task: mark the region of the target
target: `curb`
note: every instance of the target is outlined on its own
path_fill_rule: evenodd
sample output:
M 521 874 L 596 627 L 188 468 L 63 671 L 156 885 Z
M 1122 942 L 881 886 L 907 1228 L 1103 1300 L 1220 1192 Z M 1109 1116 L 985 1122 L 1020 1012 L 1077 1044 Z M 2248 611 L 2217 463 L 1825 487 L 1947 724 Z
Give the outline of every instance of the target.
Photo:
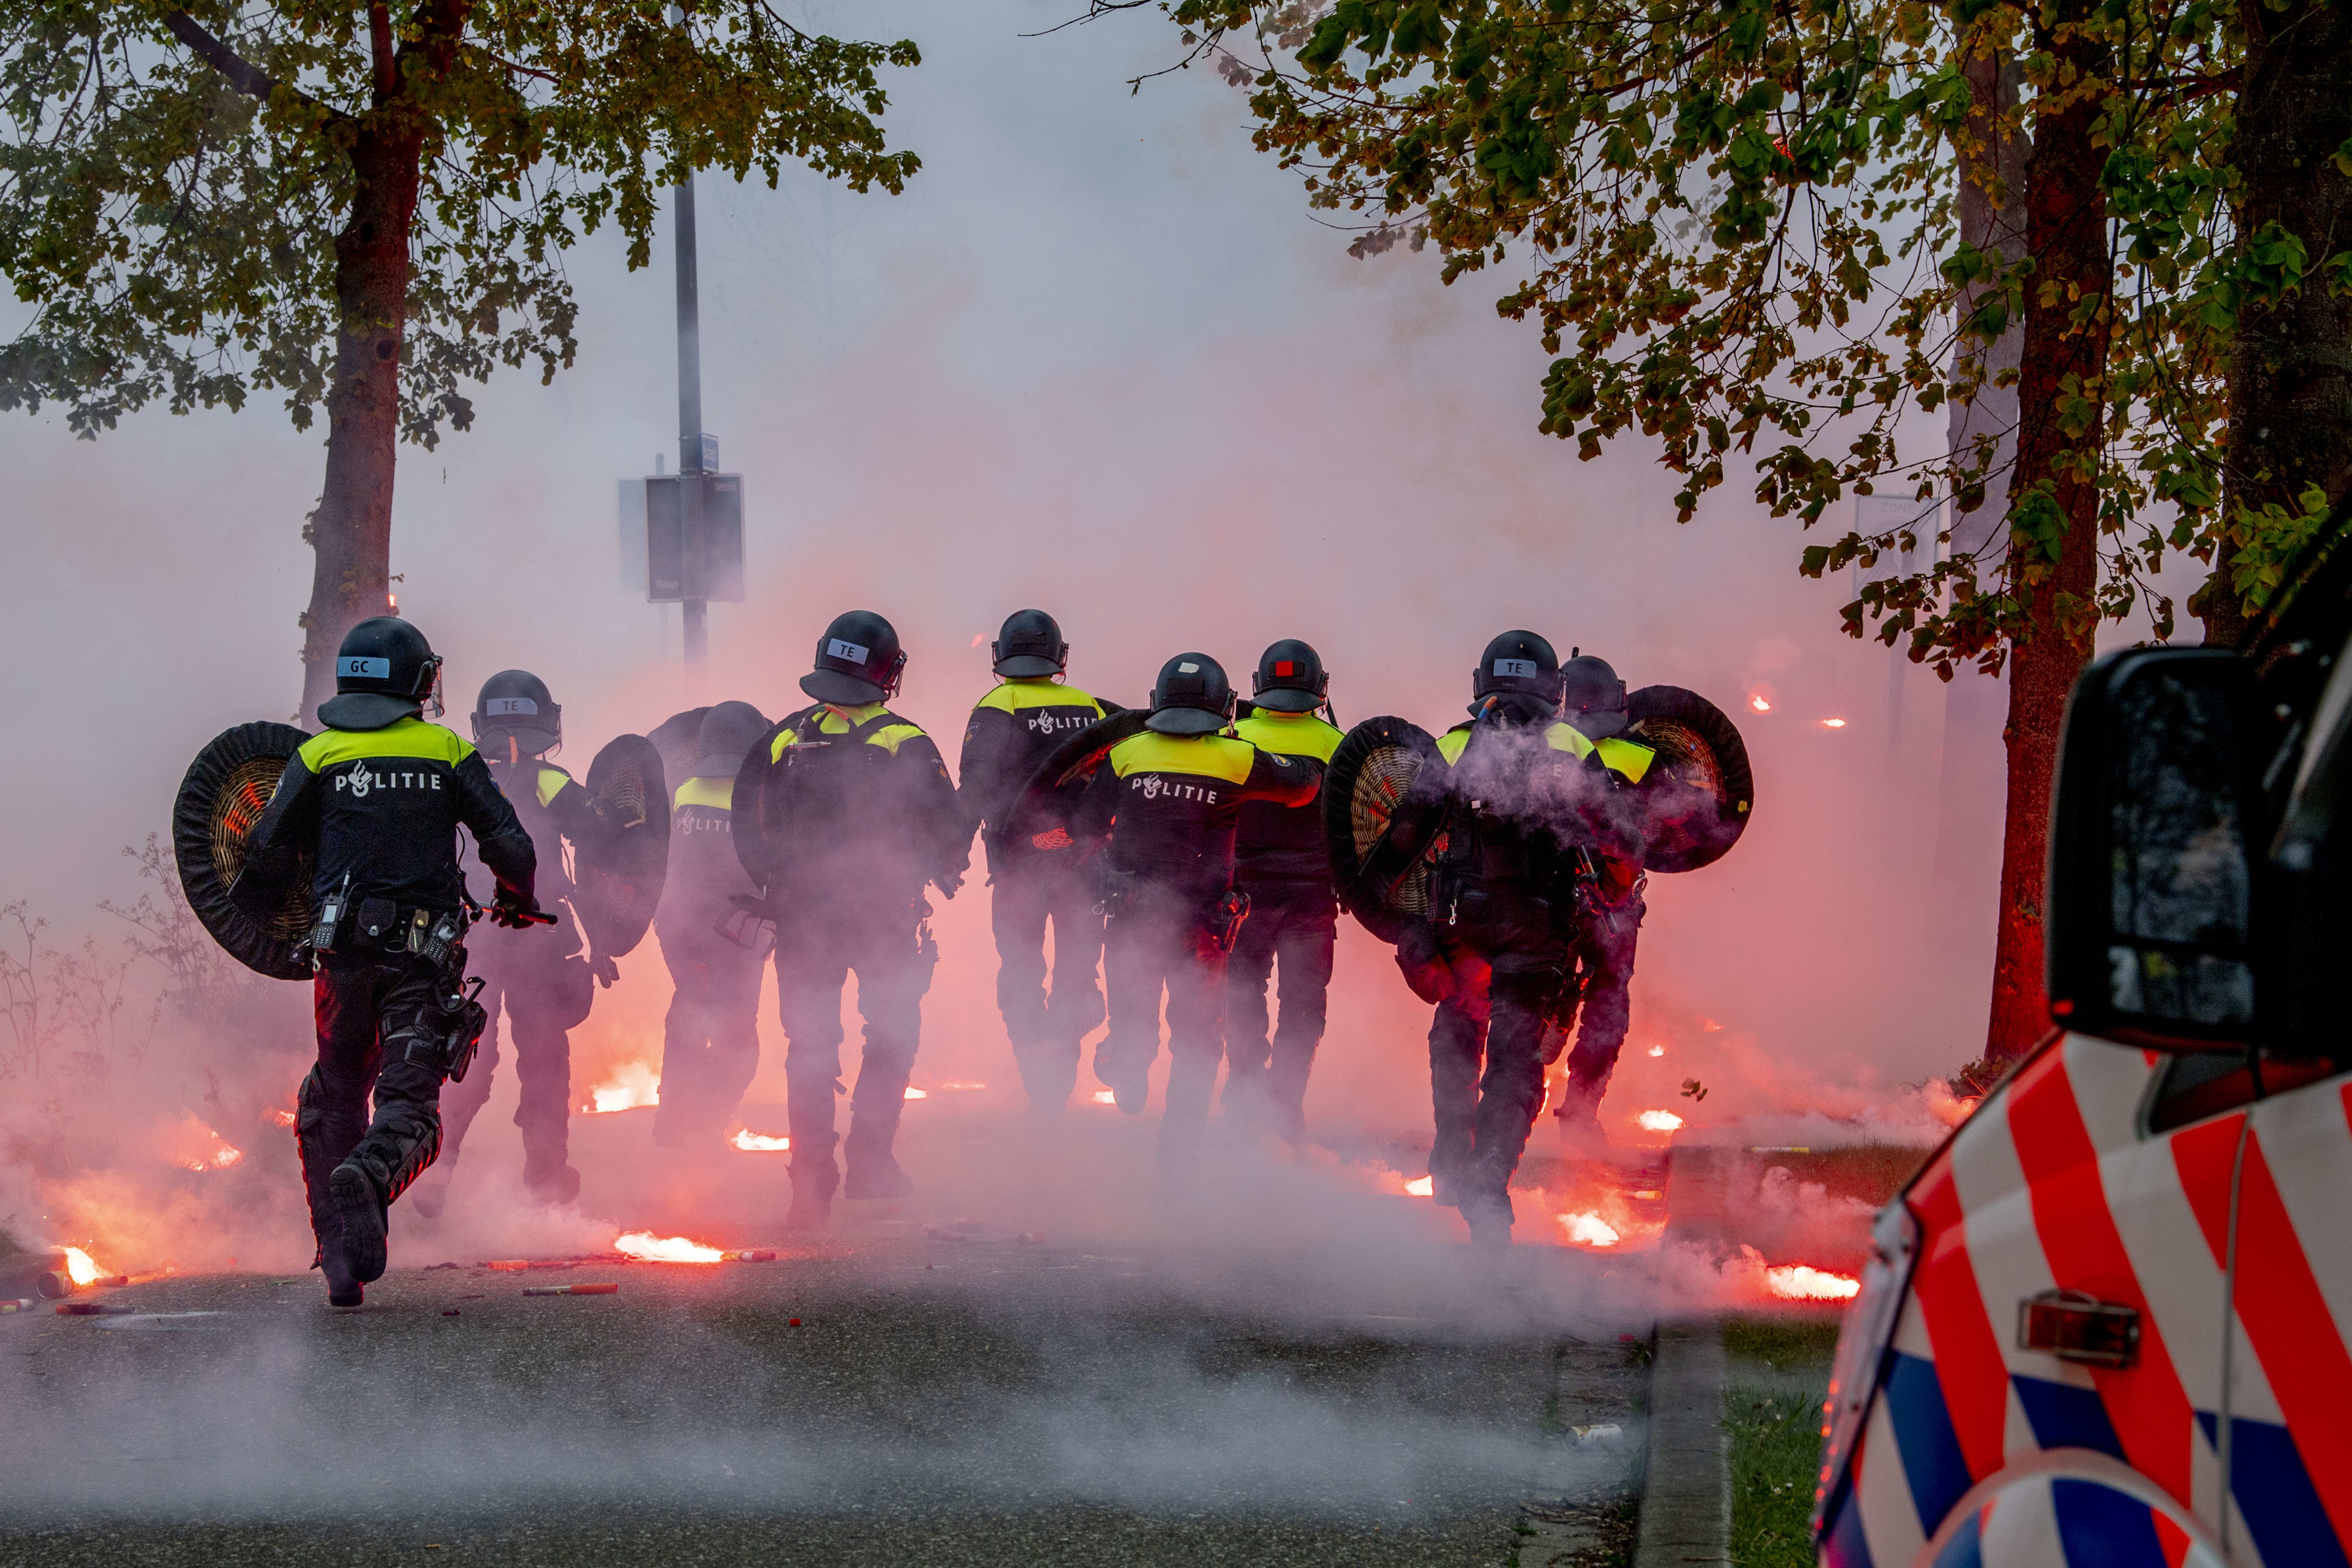
M 1731 1508 L 1727 1444 L 1722 1426 L 1722 1402 L 1727 1373 L 1718 1322 L 1709 1319 L 1660 1324 L 1651 1381 L 1648 1459 L 1633 1568 L 1682 1568 L 1696 1563 L 1727 1568 Z

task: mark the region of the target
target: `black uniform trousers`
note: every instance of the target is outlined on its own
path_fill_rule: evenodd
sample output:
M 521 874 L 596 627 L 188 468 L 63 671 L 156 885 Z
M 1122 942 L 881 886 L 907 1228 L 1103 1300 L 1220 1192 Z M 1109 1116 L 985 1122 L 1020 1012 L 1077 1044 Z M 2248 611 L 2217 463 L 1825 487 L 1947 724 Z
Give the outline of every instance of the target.
M 1166 1087 L 1161 1138 L 1163 1155 L 1191 1146 L 1204 1129 L 1223 1050 L 1224 952 L 1217 945 L 1201 902 L 1143 890 L 1106 924 L 1108 1028 L 1097 1057 L 1097 1073 L 1118 1093 L 1122 1109 L 1140 1109 L 1148 1088 L 1149 1071 L 1159 1052 L 1163 992 L 1171 1065 Z
M 313 984 L 318 1060 L 299 1089 L 295 1131 L 314 1234 L 323 1256 L 340 1257 L 342 1231 L 340 1212 L 329 1190 L 329 1177 L 346 1160 L 365 1171 L 387 1208 L 433 1162 L 443 1142 L 438 1100 L 443 1081 L 441 1068 L 407 1060 L 407 1046 L 429 1018 L 438 1018 L 435 969 L 419 956 L 388 954 L 380 959 L 338 957 L 316 972 Z
M 1545 1097 L 1545 1069 L 1559 1038 L 1548 1016 L 1560 986 L 1563 954 L 1548 949 L 1507 952 L 1490 958 L 1465 948 L 1448 952 L 1454 993 L 1438 1005 L 1429 1037 L 1434 1135 L 1429 1164 L 1444 1196 L 1464 1209 L 1509 1216 L 1508 1187 Z
M 1104 947 L 1104 920 L 1096 908 L 1091 872 L 1054 865 L 1030 867 L 1010 864 L 992 878 L 991 921 L 1000 963 L 995 995 L 1032 1107 L 1055 1110 L 1066 1104 L 1075 1086 L 1083 1040 L 1107 1016 L 1098 973 Z M 1049 995 L 1044 946 L 1050 920 L 1055 947 Z
M 756 1072 L 760 1052 L 756 1016 L 769 943 L 763 935 L 751 947 L 740 946 L 709 929 L 696 931 L 692 921 L 656 933 L 675 989 L 666 1017 L 659 1100 L 654 1127 L 655 1142 L 669 1148 L 713 1143 L 720 1139 Z
M 1633 973 L 1639 928 L 1646 910 L 1643 900 L 1638 898 L 1590 912 L 1574 950 L 1580 980 L 1574 1047 L 1568 1054 L 1569 1080 L 1560 1116 L 1589 1118 L 1594 1114 L 1610 1080 L 1628 1029 L 1630 1018 L 1630 983 Z
M 1264 1117 L 1294 1145 L 1305 1143 L 1304 1098 L 1314 1058 L 1325 1030 L 1337 931 L 1337 900 L 1326 885 L 1246 885 L 1252 903 L 1227 964 L 1225 995 L 1226 1104 L 1229 1110 Z M 1278 1022 L 1270 1015 L 1267 992 L 1278 966 Z
M 919 948 L 919 903 L 878 910 L 803 904 L 779 931 L 775 955 L 781 1023 L 787 1037 L 786 1073 L 792 1174 L 795 1184 L 829 1195 L 838 1184 L 835 1102 L 842 1072 L 843 992 L 849 974 L 856 974 L 864 1037 L 845 1153 L 851 1166 L 889 1160 L 919 1041 L 921 1000 L 929 987 L 937 951 Z
M 454 1166 L 467 1131 L 489 1097 L 499 1061 L 501 1010 L 511 1037 L 520 1098 L 514 1120 L 523 1137 L 525 1185 L 545 1197 L 566 1202 L 576 1194 L 576 1179 L 568 1167 L 568 1122 L 572 1108 L 568 1029 L 584 1020 L 592 1006 L 593 981 L 583 960 L 564 954 L 553 933 L 537 930 L 517 931 L 494 928 L 477 931 L 473 973 L 486 982 L 478 999 L 489 1016 L 477 1059 L 464 1081 L 449 1089 L 446 1166 Z

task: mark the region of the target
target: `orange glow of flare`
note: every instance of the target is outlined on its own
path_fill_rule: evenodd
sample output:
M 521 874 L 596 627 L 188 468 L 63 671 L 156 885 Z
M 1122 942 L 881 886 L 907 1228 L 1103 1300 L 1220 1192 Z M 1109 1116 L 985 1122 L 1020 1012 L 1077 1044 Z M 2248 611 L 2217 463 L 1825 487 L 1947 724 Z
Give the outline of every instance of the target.
M 1570 1245 L 1593 1248 L 1606 1248 L 1615 1246 L 1621 1238 L 1618 1230 L 1595 1213 L 1588 1212 L 1558 1215 L 1559 1223 L 1563 1226 Z
M 776 1152 L 788 1151 L 790 1147 L 790 1137 L 778 1137 L 755 1133 L 747 1129 L 738 1131 L 731 1142 L 736 1149 L 747 1152 Z
M 593 1105 L 582 1108 L 585 1113 L 610 1113 L 641 1107 L 656 1106 L 659 1101 L 659 1079 L 651 1065 L 634 1061 L 620 1068 L 606 1081 L 591 1091 Z
M 1760 694 L 1750 694 L 1749 705 L 1753 710 L 1759 713 L 1769 712 L 1773 704 Z
M 1411 1195 L 1427 1197 L 1433 1195 L 1433 1176 L 1425 1176 L 1407 1181 L 1404 1185 L 1404 1191 Z
M 1858 1295 L 1861 1288 L 1858 1279 L 1800 1264 L 1767 1268 L 1764 1272 L 1765 1285 L 1769 1293 L 1786 1300 L 1817 1301 L 1850 1300 Z
M 989 1087 L 986 1083 L 969 1080 L 951 1080 L 941 1083 L 939 1087 L 944 1090 L 961 1091 L 974 1091 L 984 1090 Z
M 62 1249 L 66 1258 L 68 1274 L 75 1287 L 87 1287 L 100 1277 L 103 1272 L 87 1252 L 78 1247 L 67 1247 Z
M 1654 1045 L 1648 1048 L 1646 1055 L 1652 1058 L 1661 1058 L 1666 1053 L 1664 1045 Z
M 1847 726 L 1847 721 L 1842 718 L 1828 718 L 1820 721 L 1822 727 L 1833 730 L 1842 729 Z
M 295 1124 L 297 1119 L 294 1111 L 284 1110 L 278 1110 L 271 1113 L 273 1121 L 279 1127 L 291 1129 Z
M 219 1143 L 209 1156 L 185 1162 L 187 1169 L 197 1172 L 223 1169 L 236 1164 L 242 1158 L 242 1152 L 224 1142 Z
M 1113 1091 L 1107 1089 L 1095 1091 L 1091 1096 L 1092 1101 L 1097 1104 L 1116 1105 L 1116 1096 Z
M 1675 1113 L 1662 1109 L 1641 1111 L 1636 1120 L 1639 1126 L 1644 1131 L 1655 1132 L 1671 1132 L 1684 1126 L 1684 1119 Z
M 722 1249 L 696 1243 L 685 1237 L 657 1238 L 648 1231 L 622 1234 L 614 1243 L 615 1250 L 642 1261 L 696 1263 L 718 1263 L 725 1258 Z
M 904 1100 L 919 1100 L 928 1099 L 929 1095 L 926 1090 L 910 1086 L 904 1090 Z

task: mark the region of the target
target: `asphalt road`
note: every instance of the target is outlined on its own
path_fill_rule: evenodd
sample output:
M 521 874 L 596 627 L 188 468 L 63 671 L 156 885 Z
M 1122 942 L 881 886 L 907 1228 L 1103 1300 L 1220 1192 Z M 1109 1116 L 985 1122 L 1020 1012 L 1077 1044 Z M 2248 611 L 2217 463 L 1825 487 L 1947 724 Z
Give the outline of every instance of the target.
M 1309 1563 L 1496 1566 L 1508 1559 L 1525 1508 L 1620 1486 L 1635 1430 L 1580 1442 L 1570 1427 L 1625 1422 L 1643 1384 L 1617 1336 L 1644 1325 L 1632 1264 L 1543 1246 L 1475 1255 L 1425 1203 L 1367 1191 L 1347 1172 L 1227 1163 L 1192 1193 L 1149 1189 L 1134 1163 L 1065 1155 L 1057 1181 L 1092 1190 L 1049 1230 L 1013 1228 L 1052 1205 L 1008 1180 L 926 1181 L 927 1198 L 902 1205 L 844 1205 L 835 1231 L 772 1262 L 708 1266 L 586 1263 L 514 1273 L 478 1267 L 395 1268 L 356 1314 L 327 1311 L 315 1275 L 177 1278 L 108 1293 L 138 1316 L 0 1318 L 0 1563 L 323 1563 L 408 1558 L 530 1563 Z M 719 1194 L 670 1184 L 652 1209 L 706 1215 L 695 1233 L 730 1246 L 776 1245 L 773 1165 Z M 615 1296 L 525 1298 L 525 1285 L 614 1281 Z

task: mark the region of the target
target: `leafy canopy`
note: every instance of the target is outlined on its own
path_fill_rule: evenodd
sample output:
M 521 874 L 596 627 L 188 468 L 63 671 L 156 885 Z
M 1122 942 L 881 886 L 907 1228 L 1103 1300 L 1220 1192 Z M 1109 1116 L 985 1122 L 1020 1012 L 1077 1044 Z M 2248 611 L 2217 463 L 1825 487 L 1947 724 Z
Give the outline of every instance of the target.
M 2236 7 L 2202 0 L 2089 0 L 2075 19 L 1989 0 L 1161 0 L 1198 58 L 1250 88 L 1256 145 L 1305 172 L 1312 204 L 1358 228 L 1355 252 L 1435 245 L 1446 280 L 1522 258 L 1499 311 L 1536 321 L 1555 360 L 1542 387 L 1542 427 L 1589 457 L 1629 428 L 1658 441 L 1685 521 L 1734 455 L 1753 460 L 1759 500 L 1812 527 L 1842 496 L 1880 489 L 1999 506 L 1996 429 L 1950 456 L 1942 405 L 1985 389 L 1986 350 L 2024 310 L 2034 271 L 1958 240 L 1959 154 L 1988 163 L 1987 123 L 1970 124 L 1969 61 L 2007 56 L 2022 63 L 2025 84 L 1999 130 L 2030 139 L 2043 114 L 2095 103 L 2114 288 L 2062 301 L 2078 330 L 2103 330 L 2111 341 L 2104 382 L 2065 385 L 2061 416 L 2101 494 L 2101 569 L 2095 604 L 2058 605 L 2062 625 L 2126 616 L 2145 593 L 2161 636 L 2173 610 L 2144 580 L 2170 550 L 2210 560 L 2220 541 L 2222 370 L 2238 310 L 2301 286 L 2345 287 L 2352 255 L 2315 259 L 2276 233 L 2238 247 L 2229 220 L 2231 75 L 2242 50 Z M 2045 494 L 2029 497 L 1986 550 L 1870 583 L 1844 619 L 1950 674 L 1967 658 L 1997 669 L 2057 554 L 2064 517 Z M 1901 529 L 1808 547 L 1801 570 L 1815 575 L 1921 542 Z M 2107 63 L 2102 76 L 2061 69 L 2052 47 L 2073 37 Z M 2266 565 L 2251 544 L 2239 585 L 2258 595 Z M 1098 13 L 1143 1 L 1094 0 Z
M 918 64 L 914 44 L 845 42 L 803 33 L 760 0 L 687 0 L 682 24 L 667 20 L 668 0 L 413 0 L 373 7 L 314 0 L 194 3 L 183 10 L 140 0 L 0 0 L 0 269 L 36 312 L 0 353 L 0 409 L 59 404 L 84 437 L 160 399 L 174 412 L 242 403 L 257 388 L 278 392 L 300 428 L 327 395 L 339 316 L 335 239 L 353 211 L 355 148 L 369 132 L 417 132 L 423 144 L 401 363 L 403 435 L 425 446 L 472 418 L 463 383 L 536 359 L 545 380 L 573 358 L 575 307 L 561 253 L 609 220 L 629 238 L 629 265 L 644 265 L 661 188 L 702 167 L 775 181 L 788 157 L 861 189 L 899 190 L 919 161 L 884 147 L 880 68 Z

